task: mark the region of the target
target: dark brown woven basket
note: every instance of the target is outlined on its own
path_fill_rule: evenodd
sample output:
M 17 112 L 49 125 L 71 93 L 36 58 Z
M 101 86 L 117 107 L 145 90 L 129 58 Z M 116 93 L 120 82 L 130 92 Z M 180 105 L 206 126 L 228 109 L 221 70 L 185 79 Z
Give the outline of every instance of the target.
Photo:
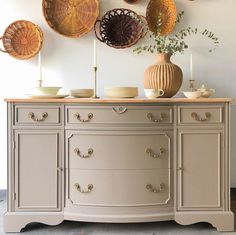
M 101 20 L 97 20 L 94 28 L 96 36 L 100 41 L 107 44 L 108 46 L 119 49 L 127 48 L 137 43 L 140 38 L 143 37 L 145 28 L 144 26 L 143 19 L 133 11 L 128 9 L 121 8 L 117 8 L 109 11 L 103 16 Z
M 40 28 L 32 22 L 24 20 L 18 20 L 9 25 L 6 29 L 3 35 L 0 39 L 3 43 L 4 49 L 0 49 L 1 52 L 3 52 L 7 53 L 13 57 L 17 59 L 23 60 L 31 58 L 35 56 L 41 49 L 43 42 L 43 34 Z
M 49 26 L 58 33 L 64 36 L 71 37 L 80 37 L 86 34 L 93 29 L 95 23 L 97 19 L 99 12 L 99 0 L 43 0 L 42 4 L 43 8 L 43 13 L 46 20 Z

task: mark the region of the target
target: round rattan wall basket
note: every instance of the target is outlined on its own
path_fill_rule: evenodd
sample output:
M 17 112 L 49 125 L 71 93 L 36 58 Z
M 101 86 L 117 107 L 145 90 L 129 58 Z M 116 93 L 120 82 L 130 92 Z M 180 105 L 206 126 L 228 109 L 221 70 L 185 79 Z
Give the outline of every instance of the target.
M 140 38 L 144 36 L 145 29 L 142 17 L 138 15 L 134 11 L 127 9 L 122 8 L 118 8 L 109 11 L 103 16 L 101 20 L 97 20 L 94 28 L 96 36 L 101 42 L 105 43 L 109 46 L 114 48 L 121 49 L 127 48 L 137 43 Z
M 60 34 L 64 36 L 71 37 L 80 37 L 86 34 L 93 29 L 95 23 L 99 13 L 99 4 L 98 0 L 43 0 L 42 7 L 43 5 L 43 13 L 46 20 L 49 26 L 54 30 Z
M 166 35 L 170 34 L 173 30 L 176 23 L 177 15 L 177 11 L 176 6 L 173 0 L 150 0 L 150 1 L 147 7 L 146 14 L 146 19 L 150 30 L 155 33 L 157 32 L 157 22 L 159 17 L 161 16 L 162 25 L 161 26 L 160 34 L 162 35 Z
M 14 22 L 7 27 L 2 37 L 0 37 L 3 43 L 4 50 L 0 49 L 1 52 L 3 52 L 7 53 L 13 57 L 17 59 L 23 60 L 28 59 L 33 57 L 41 50 L 43 42 L 43 34 L 40 28 L 32 22 L 24 20 L 20 20 Z

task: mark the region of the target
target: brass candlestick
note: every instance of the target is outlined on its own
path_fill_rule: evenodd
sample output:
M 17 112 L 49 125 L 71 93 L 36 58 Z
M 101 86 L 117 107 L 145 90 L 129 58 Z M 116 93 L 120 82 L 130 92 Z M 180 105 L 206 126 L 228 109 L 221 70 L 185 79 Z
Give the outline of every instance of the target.
M 97 95 L 97 68 L 98 70 L 97 66 L 95 66 L 93 67 L 94 73 L 94 94 L 92 98 L 99 98 Z
M 38 82 L 38 87 L 41 87 L 42 85 L 43 80 L 41 79 L 40 79 L 36 82 Z

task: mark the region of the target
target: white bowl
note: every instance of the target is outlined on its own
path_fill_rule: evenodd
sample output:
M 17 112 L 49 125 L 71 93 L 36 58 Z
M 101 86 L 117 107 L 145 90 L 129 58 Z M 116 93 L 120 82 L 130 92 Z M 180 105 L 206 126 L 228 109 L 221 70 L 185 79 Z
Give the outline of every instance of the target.
M 160 97 L 164 95 L 164 91 L 161 89 L 144 89 L 145 95 L 146 97 L 151 99 L 154 98 Z
M 33 89 L 33 94 L 40 95 L 57 95 L 58 91 L 63 87 L 36 87 L 34 88 Z
M 188 92 L 183 92 L 184 95 L 188 98 L 195 99 L 196 98 L 200 98 L 202 94 L 202 92 L 200 91 L 186 91 Z
M 106 96 L 112 98 L 132 98 L 138 96 L 138 88 L 136 87 L 105 87 L 104 90 Z
M 70 95 L 76 98 L 89 98 L 93 96 L 94 94 L 94 89 L 74 89 L 70 90 Z

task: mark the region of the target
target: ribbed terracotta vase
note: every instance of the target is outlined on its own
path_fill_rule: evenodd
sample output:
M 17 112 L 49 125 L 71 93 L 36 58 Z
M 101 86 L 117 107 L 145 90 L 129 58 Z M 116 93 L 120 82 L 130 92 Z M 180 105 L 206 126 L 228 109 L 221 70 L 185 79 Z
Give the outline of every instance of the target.
M 161 53 L 163 54 L 158 54 L 157 59 L 157 63 L 147 68 L 145 72 L 144 79 L 144 88 L 147 89 L 151 89 L 158 88 L 164 90 L 164 95 L 161 97 L 169 98 L 175 95 L 181 87 L 183 79 L 183 74 L 181 69 L 170 61 L 171 54 L 169 53 Z

